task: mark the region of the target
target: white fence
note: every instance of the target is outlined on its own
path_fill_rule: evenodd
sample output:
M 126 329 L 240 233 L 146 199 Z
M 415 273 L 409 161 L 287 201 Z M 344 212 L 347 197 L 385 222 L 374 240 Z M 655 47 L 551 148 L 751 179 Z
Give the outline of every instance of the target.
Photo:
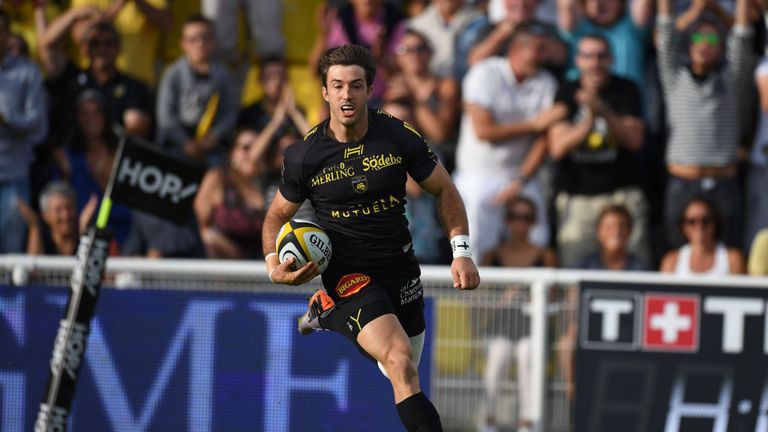
M 577 310 L 577 287 L 580 281 L 638 282 L 668 285 L 693 284 L 700 286 L 768 287 L 768 278 L 731 277 L 727 278 L 678 278 L 652 273 L 591 272 L 535 269 L 520 270 L 491 268 L 481 268 L 482 287 L 472 293 L 453 290 L 448 267 L 424 266 L 422 274 L 426 295 L 434 300 L 434 322 L 427 326 L 433 337 L 431 395 L 440 412 L 447 430 L 477 430 L 489 414 L 489 402 L 495 404 L 495 419 L 501 430 L 514 430 L 524 416 L 533 423 L 531 430 L 570 431 L 569 374 L 566 365 L 573 348 L 572 324 Z M 108 262 L 104 287 L 120 289 L 140 289 L 144 287 L 160 289 L 310 293 L 318 283 L 300 287 L 277 286 L 268 282 L 262 262 L 155 260 L 112 258 Z M 0 285 L 35 282 L 61 286 L 68 286 L 74 258 L 11 256 L 0 256 Z M 491 344 L 498 353 L 513 354 L 502 359 L 510 362 L 496 377 L 486 376 Z M 499 335 L 505 342 L 492 345 Z M 488 389 L 496 396 L 488 401 Z M 521 416 L 520 406 L 527 414 Z

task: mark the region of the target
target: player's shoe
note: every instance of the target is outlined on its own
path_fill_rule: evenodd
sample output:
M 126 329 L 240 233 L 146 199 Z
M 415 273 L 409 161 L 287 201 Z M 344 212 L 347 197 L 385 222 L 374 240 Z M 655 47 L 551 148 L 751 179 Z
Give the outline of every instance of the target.
M 320 324 L 319 319 L 328 315 L 335 306 L 333 301 L 324 290 L 318 289 L 310 299 L 307 311 L 298 318 L 298 332 L 302 335 L 308 335 L 314 331 L 323 330 Z

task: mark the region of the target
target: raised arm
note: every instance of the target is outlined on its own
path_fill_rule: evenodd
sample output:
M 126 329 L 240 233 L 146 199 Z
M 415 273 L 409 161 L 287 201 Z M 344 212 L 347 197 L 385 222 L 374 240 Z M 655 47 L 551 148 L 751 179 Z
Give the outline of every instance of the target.
M 736 0 L 735 21 L 727 42 L 726 49 L 726 55 L 727 59 L 726 66 L 729 74 L 740 83 L 749 78 L 751 71 L 750 67 L 753 30 L 750 25 L 748 16 L 749 0 Z M 737 88 L 742 88 L 739 83 Z
M 575 28 L 577 21 L 580 15 L 577 8 L 577 0 L 557 0 L 557 20 L 559 28 L 563 31 L 570 32 Z
M 312 261 L 295 271 L 289 270 L 295 259 L 290 258 L 281 264 L 277 255 L 275 244 L 278 233 L 283 224 L 291 219 L 297 212 L 301 204 L 289 201 L 283 197 L 282 193 L 278 190 L 265 218 L 262 234 L 263 251 L 270 280 L 275 283 L 291 285 L 299 285 L 310 281 L 319 274 L 318 266 Z
M 653 16 L 654 0 L 630 0 L 630 12 L 635 26 L 639 28 L 643 28 L 649 25 Z
M 431 175 L 419 184 L 435 198 L 439 217 L 448 238 L 453 242 L 457 237 L 468 244 L 468 222 L 463 202 L 459 193 L 442 164 L 438 163 Z M 479 285 L 480 281 L 479 275 L 476 267 L 470 256 L 459 256 L 455 252 L 451 267 L 451 271 L 455 288 L 463 290 L 473 290 Z
M 37 5 L 35 12 L 36 31 L 38 42 L 38 53 L 47 78 L 56 78 L 61 74 L 66 64 L 67 56 L 63 46 L 65 38 L 73 26 L 77 21 L 84 20 L 95 21 L 103 15 L 96 7 L 89 6 L 70 9 L 49 23 L 46 18 L 44 5 Z
M 677 43 L 678 35 L 675 26 L 674 19 L 672 15 L 671 0 L 658 0 L 657 3 L 657 64 L 660 82 L 662 88 L 665 94 L 674 87 L 675 77 L 679 63 L 679 55 Z

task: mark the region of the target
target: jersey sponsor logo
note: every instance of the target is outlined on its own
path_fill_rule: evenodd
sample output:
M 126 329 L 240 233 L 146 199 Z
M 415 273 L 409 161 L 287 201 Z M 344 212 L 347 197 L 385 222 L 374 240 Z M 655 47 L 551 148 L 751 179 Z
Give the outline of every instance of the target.
M 420 138 L 422 137 L 420 133 L 411 125 L 407 122 L 403 121 L 403 125 L 404 127 L 412 132 Z
M 349 147 L 345 148 L 344 153 L 344 159 L 346 159 L 352 156 L 360 156 L 363 154 L 364 150 L 364 146 L 365 145 L 361 144 L 360 145 L 353 147 Z
M 373 156 L 365 157 L 362 161 L 363 167 L 363 171 L 368 171 L 373 170 L 377 171 L 391 166 L 402 164 L 402 157 L 393 155 L 389 152 L 387 155 L 381 154 Z
M 354 177 L 352 180 L 352 184 L 354 191 L 360 193 L 364 193 L 367 189 L 367 176 L 362 175 L 360 176 Z
M 387 196 L 389 197 L 380 198 L 368 204 L 358 204 L 357 208 L 345 209 L 334 209 L 330 210 L 331 217 L 336 218 L 350 218 L 364 216 L 381 213 L 396 207 L 403 202 L 392 195 Z
M 338 295 L 343 298 L 349 297 L 359 292 L 363 288 L 369 284 L 371 280 L 370 276 L 359 273 L 353 273 L 342 276 L 340 280 L 339 280 L 335 289 Z
M 416 300 L 423 295 L 423 287 L 420 278 L 416 277 L 407 282 L 401 286 L 400 293 L 401 306 Z
M 355 172 L 353 167 L 341 161 L 339 164 L 329 167 L 323 168 L 322 172 L 311 179 L 310 183 L 312 188 L 336 181 L 348 178 L 355 175 Z

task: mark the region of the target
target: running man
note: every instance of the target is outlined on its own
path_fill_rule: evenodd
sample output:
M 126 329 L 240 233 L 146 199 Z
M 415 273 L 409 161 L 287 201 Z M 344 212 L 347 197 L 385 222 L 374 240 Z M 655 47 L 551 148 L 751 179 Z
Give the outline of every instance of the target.
M 423 345 L 425 328 L 423 290 L 405 218 L 405 182 L 408 174 L 436 199 L 439 215 L 454 250 L 451 271 L 455 289 L 474 290 L 480 282 L 478 271 L 471 258 L 466 213 L 460 196 L 447 173 L 419 133 L 410 125 L 383 112 L 367 109 L 375 74 L 375 61 L 367 49 L 356 45 L 346 45 L 325 51 L 320 61 L 323 97 L 329 103 L 330 117 L 311 130 L 303 139 L 286 150 L 281 185 L 267 214 L 263 229 L 264 252 L 270 279 L 276 283 L 295 285 L 306 283 L 319 274 L 316 264 L 311 263 L 291 272 L 292 258 L 281 264 L 275 252 L 275 240 L 280 227 L 293 216 L 304 200 L 309 199 L 314 207 L 320 224 L 330 237 L 334 254 L 322 278 L 326 292 L 320 290 L 311 298 L 309 310 L 299 319 L 299 330 L 303 335 L 323 328 L 346 335 L 369 357 L 378 362 L 380 369 L 391 380 L 398 414 L 407 430 L 422 432 L 442 431 L 439 414 L 420 388 L 417 368 Z

